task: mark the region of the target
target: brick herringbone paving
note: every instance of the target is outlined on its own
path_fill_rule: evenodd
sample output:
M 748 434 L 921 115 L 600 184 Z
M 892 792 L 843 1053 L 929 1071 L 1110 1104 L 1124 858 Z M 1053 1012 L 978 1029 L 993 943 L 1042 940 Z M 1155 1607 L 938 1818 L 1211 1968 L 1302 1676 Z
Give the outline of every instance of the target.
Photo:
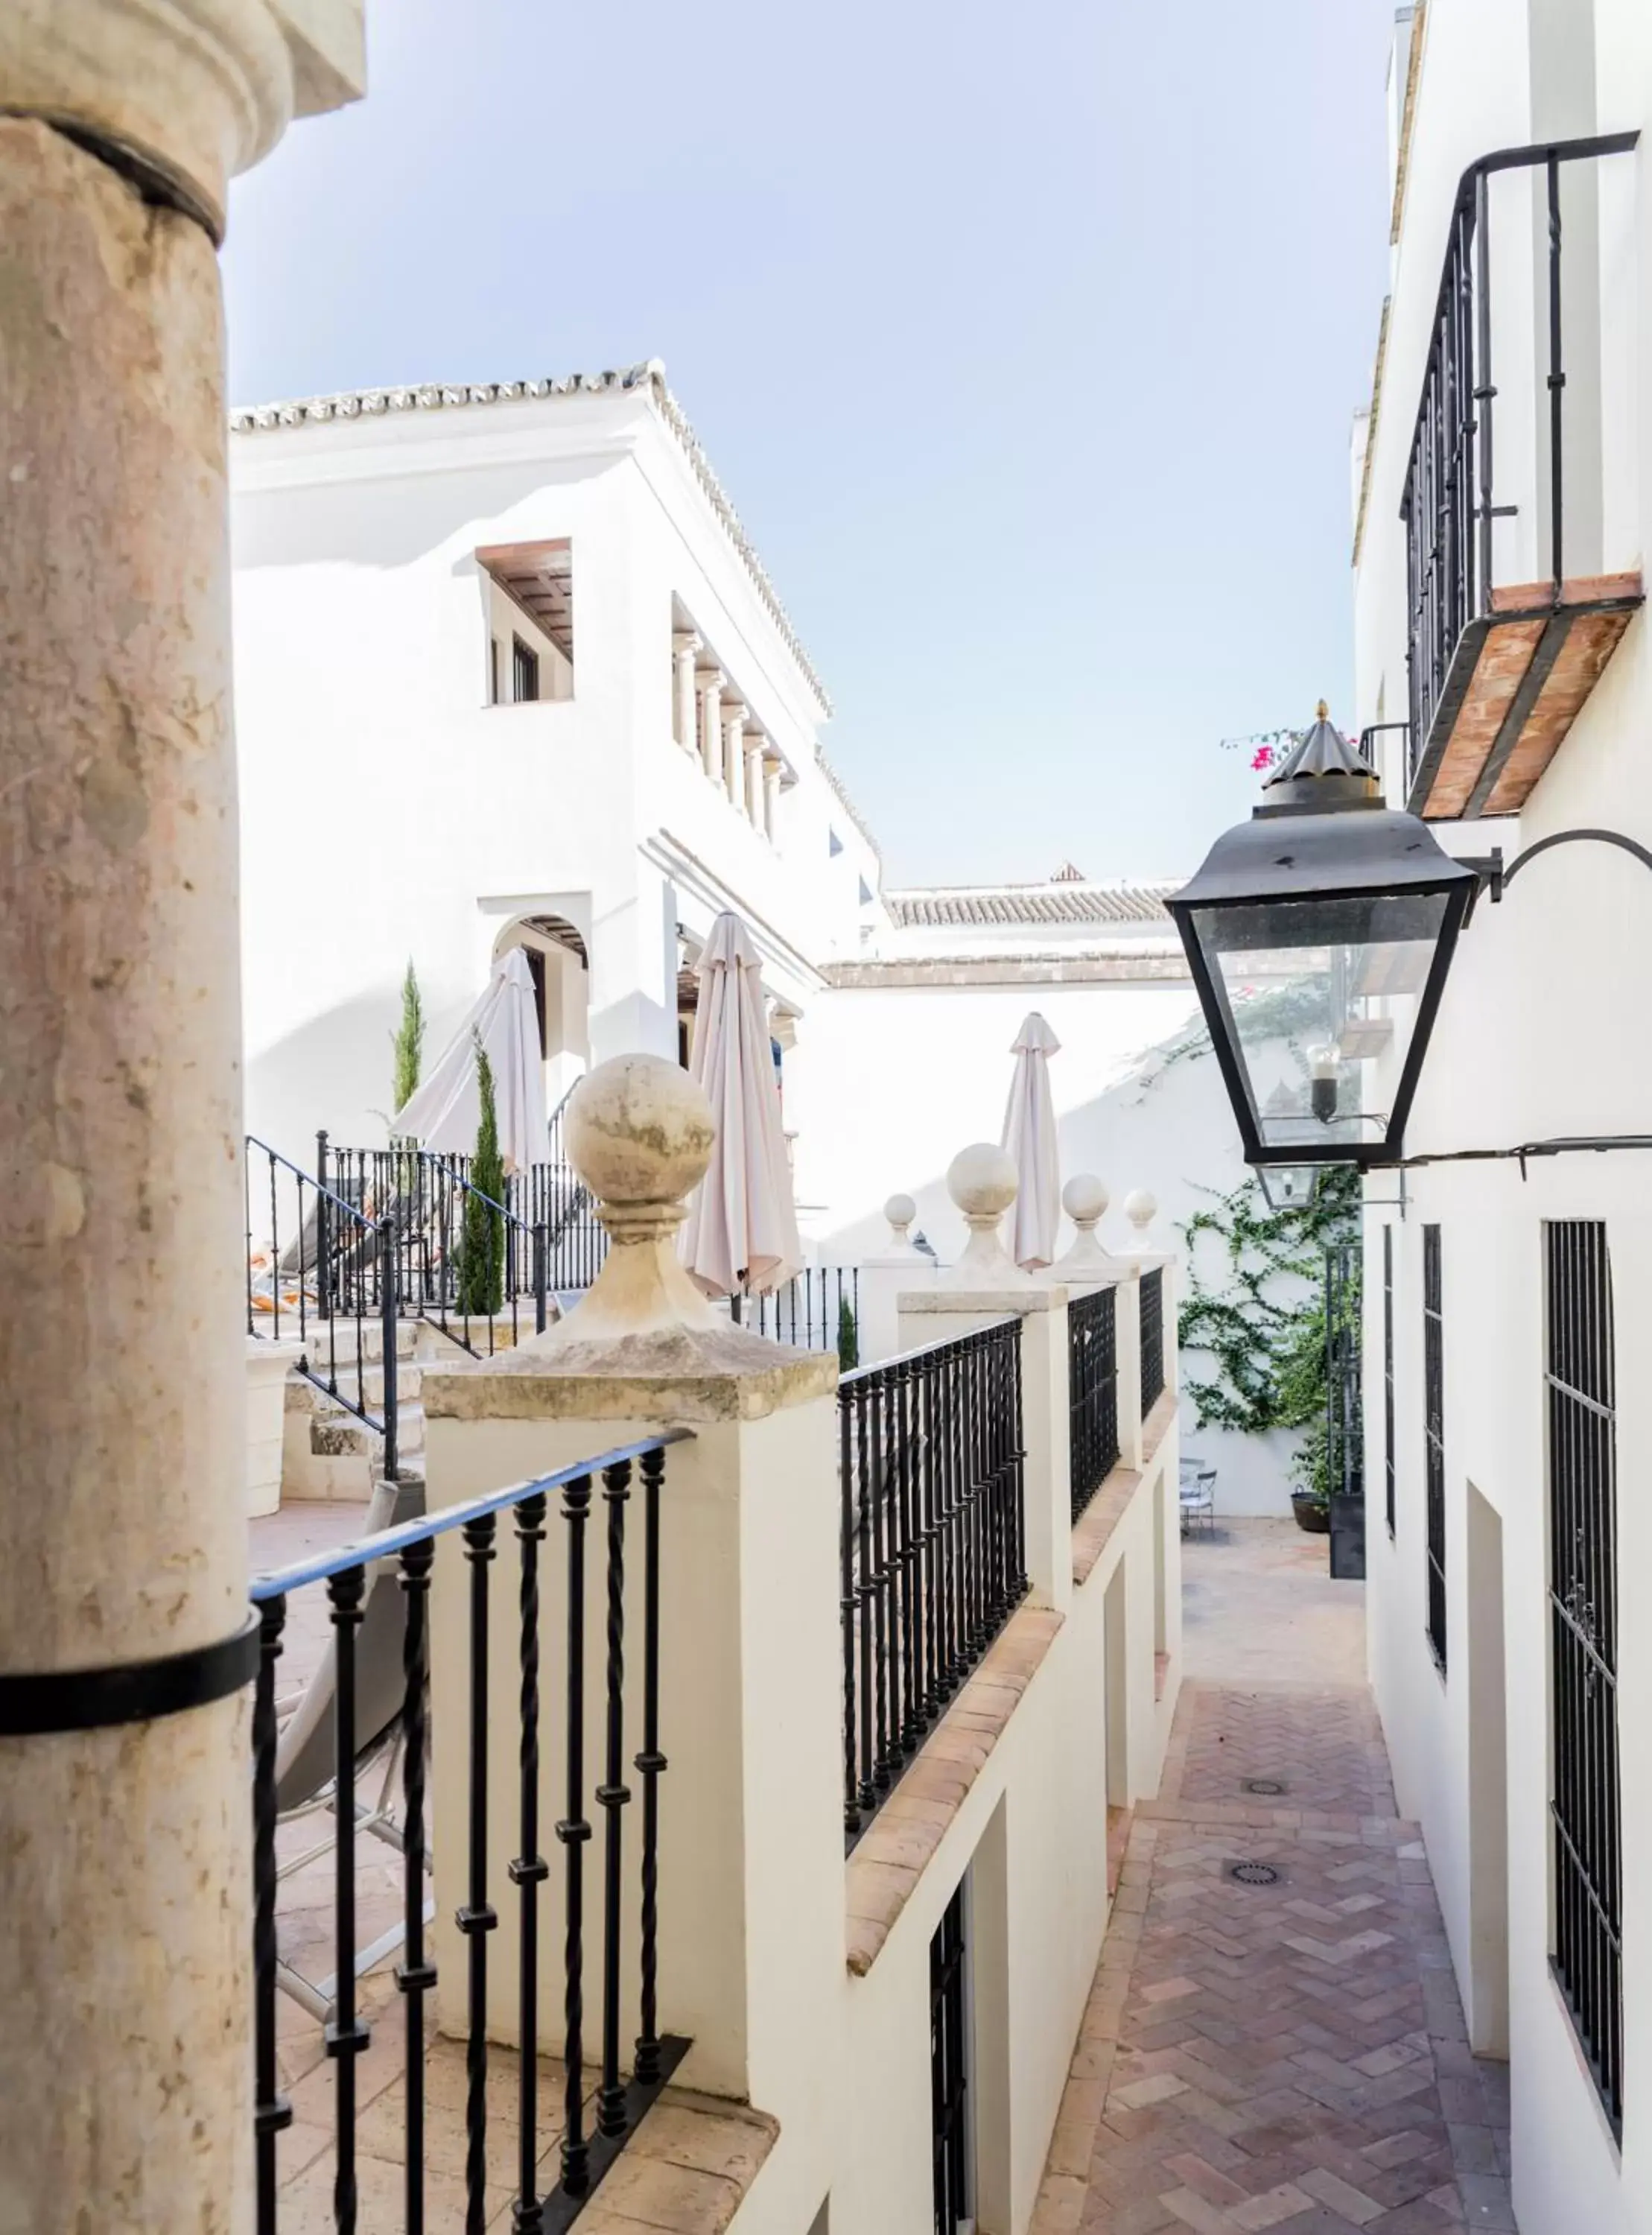
M 1508 2190 L 1505 2070 L 1471 2055 L 1427 1863 L 1416 1826 L 1396 1819 L 1386 1752 L 1364 1688 L 1199 1686 L 1184 1688 L 1160 1800 L 1139 1808 L 1034 2222 L 1035 2235 L 1428 2235 L 1456 2228 L 1514 2229 Z M 1278 1882 L 1244 1885 L 1226 1874 L 1239 1859 L 1270 1865 Z M 1243 1789 L 1254 1778 L 1284 1785 L 1283 1795 L 1259 1799 Z

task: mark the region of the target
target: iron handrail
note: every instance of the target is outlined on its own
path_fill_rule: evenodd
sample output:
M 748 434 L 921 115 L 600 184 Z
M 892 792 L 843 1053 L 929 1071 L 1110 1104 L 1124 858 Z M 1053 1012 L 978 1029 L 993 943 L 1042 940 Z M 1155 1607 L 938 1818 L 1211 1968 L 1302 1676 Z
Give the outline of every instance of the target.
M 255 1149 L 289 1172 L 304 1186 L 313 1190 L 318 1200 L 324 1200 L 343 1211 L 366 1232 L 377 1235 L 384 1222 L 374 1220 L 311 1173 L 292 1162 L 258 1137 L 248 1132 L 245 1137 L 246 1146 Z
M 956 1333 L 840 1374 L 839 1386 L 843 1389 L 874 1375 L 920 1360 L 963 1340 Z M 1019 1314 L 1004 1314 L 983 1323 L 980 1328 L 970 1330 L 971 1334 L 985 1334 L 1018 1320 Z
M 545 1495 L 617 1465 L 693 1439 L 694 1431 L 682 1426 L 603 1452 L 557 1471 L 454 1505 L 415 1520 L 376 1531 L 373 1535 L 254 1576 L 248 1589 L 251 1603 L 262 1604 L 276 1597 L 391 1557 L 522 1502 L 530 1496 Z

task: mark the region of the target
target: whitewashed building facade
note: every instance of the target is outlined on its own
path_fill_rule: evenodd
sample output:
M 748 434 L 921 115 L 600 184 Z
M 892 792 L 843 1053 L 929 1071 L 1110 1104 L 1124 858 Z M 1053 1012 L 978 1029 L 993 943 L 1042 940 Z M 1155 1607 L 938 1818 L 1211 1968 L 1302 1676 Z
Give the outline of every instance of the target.
M 1405 1143 L 1411 1169 L 1373 1175 L 1366 1191 L 1366 1400 L 1370 1662 L 1404 1814 L 1421 1819 L 1475 2050 L 1511 2061 L 1514 2205 L 1524 2235 L 1623 2235 L 1652 2224 L 1652 1963 L 1648 1950 L 1652 1786 L 1636 1725 L 1652 1694 L 1652 1649 L 1636 1613 L 1652 1538 L 1639 1486 L 1652 1433 L 1642 1359 L 1652 1290 L 1652 1158 L 1617 1137 L 1646 1133 L 1652 1079 L 1629 998 L 1652 907 L 1646 863 L 1593 833 L 1652 842 L 1652 680 L 1641 579 L 1652 533 L 1652 169 L 1636 139 L 1652 121 L 1652 18 L 1639 0 L 1435 0 L 1400 14 L 1390 91 L 1394 181 L 1392 269 L 1371 409 L 1356 425 L 1355 583 L 1359 706 L 1393 803 L 1408 803 L 1455 854 L 1505 859 L 1564 837 L 1522 866 L 1499 906 L 1483 896 L 1458 947 Z
M 390 1094 L 388 1041 L 407 960 L 415 963 L 438 1045 L 509 945 L 527 947 L 542 993 L 550 1105 L 588 1065 L 623 1050 L 679 1052 L 679 979 L 720 908 L 736 907 L 759 944 L 782 1043 L 831 959 L 857 953 L 878 882 L 876 852 L 819 752 L 817 728 L 830 711 L 821 684 L 656 364 L 587 378 L 377 391 L 236 412 L 231 440 L 249 1125 L 297 1149 L 323 1124 L 340 1138 L 379 1140 Z

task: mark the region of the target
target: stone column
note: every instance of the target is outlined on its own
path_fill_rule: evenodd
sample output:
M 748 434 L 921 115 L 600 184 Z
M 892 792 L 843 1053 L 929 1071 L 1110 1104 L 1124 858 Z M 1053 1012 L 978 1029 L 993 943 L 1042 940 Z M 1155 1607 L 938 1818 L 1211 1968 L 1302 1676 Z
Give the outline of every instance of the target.
M 673 731 L 676 742 L 691 754 L 696 750 L 696 690 L 695 661 L 701 642 L 695 631 L 673 631 Z
M 779 800 L 782 762 L 778 755 L 771 750 L 764 754 L 762 769 L 763 792 L 762 829 L 772 845 L 778 842 Z
M 761 731 L 748 731 L 743 734 L 743 746 L 745 759 L 744 809 L 754 828 L 761 831 L 763 827 L 763 760 L 765 742 Z
M 564 1322 L 485 1365 L 431 1371 L 423 1386 L 432 1510 L 575 1463 L 668 1426 L 692 1432 L 668 1452 L 661 1511 L 661 1721 L 659 2014 L 662 2031 L 693 2036 L 681 2083 L 758 2105 L 778 2118 L 786 2143 L 763 2173 L 774 2227 L 805 2227 L 829 2180 L 845 1961 L 836 1358 L 765 1341 L 713 1310 L 676 1258 L 672 1241 L 715 1141 L 710 1105 L 683 1072 L 656 1059 L 627 1055 L 601 1066 L 579 1085 L 568 1109 L 568 1150 L 611 1236 L 611 1254 L 588 1295 Z M 439 1554 L 433 1604 L 434 1805 L 437 1956 L 443 2026 L 463 2030 L 465 1967 L 453 1916 L 466 1871 L 466 1579 L 460 1560 Z M 513 1623 L 502 1616 L 492 1635 L 490 1760 L 500 1854 L 509 1853 L 518 1779 L 519 1669 Z M 556 2043 L 564 1996 L 563 1851 L 546 1838 L 553 1869 L 539 1892 L 540 1997 L 546 2048 Z M 490 2033 L 515 2039 L 519 1949 L 515 1891 L 502 1885 L 489 1944 Z M 541 1635 L 552 1668 L 565 1638 L 558 1516 L 550 1517 Z M 542 1707 L 541 1824 L 564 1812 L 558 1712 Z M 599 1895 L 586 1892 L 586 2041 L 594 2042 L 602 2001 L 596 1953 Z M 587 1637 L 602 1636 L 601 1563 L 591 1557 Z M 588 1698 L 587 1763 L 600 1763 L 601 1686 Z M 634 1609 L 624 1632 L 628 1683 L 639 1655 Z
M 85 1675 L 75 1701 L 90 1727 L 44 1731 L 0 1680 L 12 1734 L 0 1738 L 0 2225 L 42 2232 L 95 2220 L 140 2235 L 251 2227 L 249 1667 L 233 1649 L 217 1660 L 205 1706 L 112 1725 L 95 1694 L 99 1674 L 219 1647 L 247 1622 L 237 829 L 230 695 L 223 330 L 216 253 L 228 176 L 259 159 L 296 113 L 336 107 L 362 83 L 360 0 L 319 0 L 294 19 L 272 0 L 16 0 L 0 14 L 0 1126 L 10 1164 L 0 1219 L 0 1677 Z
M 721 697 L 724 678 L 720 669 L 715 666 L 697 671 L 695 679 L 699 702 L 698 744 L 702 765 L 708 778 L 721 783 L 722 744 L 721 715 Z
M 744 726 L 746 709 L 740 699 L 725 698 L 721 704 L 722 749 L 722 781 L 731 804 L 744 811 Z

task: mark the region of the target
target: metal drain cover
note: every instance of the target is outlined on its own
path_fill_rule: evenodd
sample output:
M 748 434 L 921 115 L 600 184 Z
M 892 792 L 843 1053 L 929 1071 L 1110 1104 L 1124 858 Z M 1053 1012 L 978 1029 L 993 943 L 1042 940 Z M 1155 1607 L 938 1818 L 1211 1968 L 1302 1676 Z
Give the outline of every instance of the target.
M 1257 1860 L 1239 1860 L 1228 1864 L 1226 1874 L 1233 1881 L 1247 1885 L 1262 1886 L 1276 1884 L 1280 1882 L 1281 1873 L 1275 1866 Z
M 1252 1778 L 1243 1780 L 1242 1790 L 1250 1794 L 1259 1797 L 1280 1797 L 1288 1793 L 1289 1786 L 1282 1781 L 1268 1778 Z

